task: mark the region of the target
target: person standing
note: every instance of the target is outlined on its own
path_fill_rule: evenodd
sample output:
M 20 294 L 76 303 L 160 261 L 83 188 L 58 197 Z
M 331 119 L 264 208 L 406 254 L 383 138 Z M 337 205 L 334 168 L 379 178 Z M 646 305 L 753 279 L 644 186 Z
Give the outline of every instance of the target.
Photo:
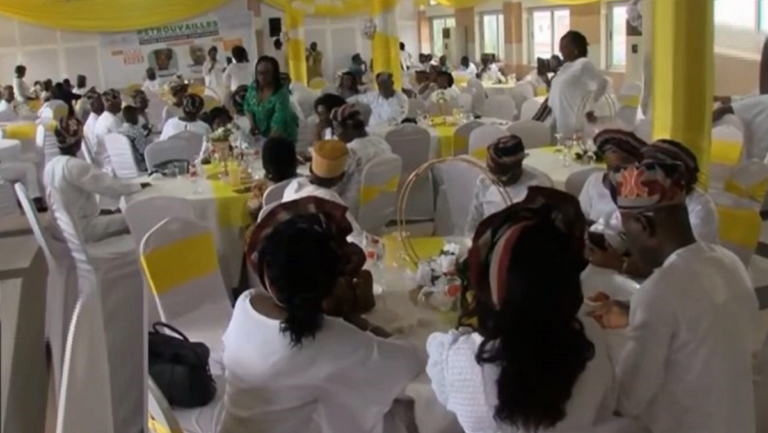
M 632 255 L 655 271 L 641 286 L 630 303 L 609 300 L 600 303 L 591 314 L 605 329 L 625 328 L 628 341 L 618 364 L 617 375 L 619 390 L 617 410 L 625 417 L 638 420 L 655 433 L 695 433 L 708 432 L 755 433 L 752 358 L 758 311 L 758 304 L 749 274 L 739 259 L 724 248 L 696 240 L 685 203 L 685 169 L 678 163 L 646 162 L 613 170 L 607 179 L 611 194 L 620 212 L 627 245 Z
M 157 76 L 155 69 L 150 67 L 145 70 L 145 80 L 142 86 L 142 90 L 146 92 L 151 92 L 157 94 L 161 93 L 161 83 Z
M 30 89 L 28 85 L 24 80 L 27 70 L 24 65 L 19 65 L 14 68 L 15 77 L 13 81 L 13 87 L 17 102 L 21 103 L 25 103 L 30 100 L 34 99 L 30 93 Z
M 253 70 L 250 64 L 248 53 L 246 49 L 239 45 L 234 47 L 231 52 L 234 63 L 230 64 L 226 69 L 223 76 L 224 84 L 224 90 L 227 95 L 222 95 L 222 100 L 229 100 L 231 93 L 235 91 L 239 86 L 251 84 L 254 78 Z
M 309 47 L 306 53 L 307 72 L 307 76 L 308 82 L 315 78 L 322 78 L 323 74 L 323 53 L 319 50 L 316 42 L 312 42 Z
M 224 86 L 224 64 L 217 59 L 218 49 L 216 46 L 211 46 L 208 51 L 206 60 L 202 66 L 205 86 L 213 90 L 219 98 L 223 97 L 226 90 Z
M 298 137 L 298 117 L 291 105 L 290 93 L 287 86 L 281 82 L 279 65 L 275 58 L 268 56 L 263 56 L 258 59 L 256 66 L 256 79 L 249 85 L 244 104 L 244 110 L 251 120 L 251 135 L 267 138 L 277 136 L 285 137 L 295 143 Z
M 572 137 L 576 134 L 584 132 L 585 122 L 596 123 L 597 119 L 592 106 L 605 95 L 609 84 L 608 80 L 588 58 L 588 42 L 584 35 L 576 31 L 569 31 L 560 39 L 560 50 L 564 63 L 552 80 L 548 102 L 552 110 L 557 132 L 566 137 Z

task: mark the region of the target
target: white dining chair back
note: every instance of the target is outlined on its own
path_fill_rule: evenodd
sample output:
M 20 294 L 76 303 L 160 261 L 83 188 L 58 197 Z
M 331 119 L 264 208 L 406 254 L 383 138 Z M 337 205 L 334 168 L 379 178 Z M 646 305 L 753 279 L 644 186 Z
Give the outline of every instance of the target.
M 170 139 L 157 141 L 149 145 L 145 150 L 145 158 L 147 165 L 149 171 L 161 164 L 168 161 L 179 160 L 194 162 L 199 156 L 201 150 L 189 145 L 186 141 L 173 138 L 168 138 Z
M 525 102 L 535 97 L 534 88 L 527 82 L 521 82 L 516 84 L 513 88 L 510 93 L 511 98 L 515 101 L 515 103 L 518 113 L 522 113 L 522 107 Z
M 270 186 L 264 194 L 262 201 L 262 207 L 268 206 L 274 203 L 280 203 L 285 191 L 288 186 L 294 179 L 288 179 Z
M 104 319 L 100 295 L 97 291 L 83 291 L 75 308 L 70 324 L 65 351 L 61 395 L 57 412 L 56 433 L 115 433 L 112 405 L 110 378 L 110 369 L 103 325 Z
M 472 95 L 465 93 L 460 93 L 457 100 L 459 107 L 463 113 L 473 113 L 473 99 Z
M 709 169 L 707 176 L 707 184 L 709 188 L 719 190 L 723 189 L 726 182 L 736 168 L 742 163 L 746 161 L 746 155 L 744 143 L 744 134 L 733 126 L 721 124 L 715 127 L 712 132 L 712 142 L 710 154 Z
M 194 153 L 195 156 L 199 155 L 202 149 L 203 145 L 204 136 L 196 132 L 184 130 L 170 136 L 168 139 L 174 139 L 186 142 L 190 147 L 190 152 Z
M 320 93 L 321 95 L 330 94 L 338 94 L 338 90 L 337 86 L 333 85 L 328 85 L 322 89 Z
M 725 115 L 720 121 L 713 125 L 714 127 L 723 126 L 729 126 L 734 128 L 743 134 L 745 130 L 745 126 L 743 122 L 739 118 L 734 115 Z
M 485 161 L 487 153 L 487 146 L 500 138 L 510 135 L 507 131 L 496 125 L 484 125 L 473 130 L 470 135 L 469 142 L 469 155 L 470 155 L 482 161 Z
M 484 87 L 481 81 L 475 78 L 471 78 L 467 83 L 466 87 L 472 96 L 472 110 L 474 114 L 478 115 L 482 115 L 484 111 L 484 107 L 486 100 L 486 92 Z
M 150 376 L 148 378 L 148 410 L 150 418 L 150 428 L 148 433 L 184 433 L 182 427 L 167 400 Z M 151 430 L 154 426 L 155 430 Z
M 95 159 L 91 150 L 93 148 L 95 148 L 95 144 L 91 144 L 89 139 L 86 134 L 83 137 L 83 145 L 81 146 L 81 150 L 83 157 L 89 164 L 94 165 L 94 161 Z
M 155 196 L 132 201 L 128 205 L 124 211 L 125 217 L 136 245 L 140 245 L 146 235 L 150 231 L 167 218 L 176 217 L 191 219 L 196 219 L 193 209 L 189 201 L 181 197 L 167 196 Z
M 652 129 L 651 121 L 646 118 L 641 120 L 635 125 L 634 129 L 634 133 L 640 138 L 649 144 L 652 140 L 652 134 L 651 127 Z
M 409 104 L 407 118 L 417 119 L 420 114 L 427 112 L 427 104 L 423 100 L 419 99 L 409 99 Z
M 554 188 L 554 182 L 552 178 L 547 173 L 540 169 L 524 164 L 524 170 L 529 173 L 533 174 L 536 178 L 536 185 L 544 187 Z
M 521 120 L 532 120 L 535 115 L 538 111 L 542 104 L 542 101 L 537 98 L 533 98 L 525 101 L 522 106 L 519 118 Z
M 565 191 L 574 196 L 579 197 L 588 179 L 595 173 L 605 171 L 604 169 L 597 167 L 592 167 L 586 169 L 577 171 L 572 173 L 566 178 L 565 185 Z
M 313 92 L 309 90 L 302 92 L 295 95 L 296 100 L 300 109 L 301 109 L 301 113 L 298 113 L 299 117 L 306 117 L 314 113 L 314 103 L 318 96 Z
M 51 119 L 57 121 L 68 114 L 68 106 L 62 101 L 54 99 L 44 103 L 42 107 L 38 110 L 38 117 L 42 119 Z
M 401 158 L 402 168 L 399 191 L 407 178 L 419 167 L 431 159 L 431 134 L 425 129 L 415 124 L 405 124 L 394 128 L 385 135 L 385 139 L 392 149 L 393 153 Z M 414 182 L 406 208 L 406 220 L 431 220 L 434 216 L 435 205 L 434 192 L 431 173 L 427 172 Z
M 372 110 L 370 106 L 367 104 L 358 102 L 354 104 L 358 109 L 361 114 L 361 117 L 366 125 L 368 125 L 371 117 L 372 115 Z
M 115 176 L 122 179 L 131 179 L 139 177 L 140 173 L 133 155 L 132 145 L 128 137 L 119 133 L 109 133 L 104 138 L 105 146 L 109 154 Z
M 476 120 L 472 120 L 457 127 L 454 133 L 454 140 L 453 144 L 454 148 L 454 156 L 465 155 L 469 152 L 469 142 L 471 133 L 478 128 L 484 126 L 484 123 Z
M 361 228 L 366 232 L 377 234 L 381 232 L 389 222 L 396 220 L 396 215 L 398 196 L 398 190 L 402 169 L 402 161 L 399 156 L 392 154 L 386 154 L 378 157 L 369 162 L 363 169 L 361 181 L 360 201 L 358 211 L 357 220 Z
M 13 190 L 13 187 L 10 182 L 0 179 L 0 220 L 7 217 L 12 217 L 19 216 L 21 213 L 17 205 Z
M 463 236 L 470 213 L 474 192 L 478 180 L 483 174 L 479 169 L 459 161 L 448 161 L 436 167 L 442 182 L 437 202 L 437 207 L 435 223 L 436 236 L 450 236 L 454 235 Z
M 510 121 L 514 121 L 517 116 L 517 110 L 514 102 L 511 97 L 504 95 L 499 95 L 488 98 L 485 102 L 483 110 L 483 116 Z
M 531 120 L 523 120 L 514 123 L 507 128 L 507 131 L 511 134 L 519 136 L 528 150 L 553 145 L 551 128 L 547 124 Z
M 54 132 L 46 130 L 45 125 L 39 124 L 36 131 L 36 144 L 39 150 L 40 148 L 44 155 L 44 160 L 46 164 L 51 160 L 60 154 L 57 141 Z

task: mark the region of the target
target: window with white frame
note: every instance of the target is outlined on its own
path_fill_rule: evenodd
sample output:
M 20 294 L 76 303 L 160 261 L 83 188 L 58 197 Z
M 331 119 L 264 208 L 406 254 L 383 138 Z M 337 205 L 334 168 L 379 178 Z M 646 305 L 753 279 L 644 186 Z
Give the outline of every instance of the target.
M 758 21 L 759 31 L 763 33 L 768 33 L 768 0 L 760 0 L 758 7 Z
M 548 58 L 555 54 L 559 54 L 559 41 L 562 36 L 570 30 L 570 10 L 567 8 L 559 8 L 555 9 L 533 9 L 530 15 L 529 22 L 530 36 L 529 40 L 530 54 L 530 64 L 536 64 L 536 58 Z
M 758 24 L 758 0 L 715 0 L 714 6 L 715 24 L 748 29 L 757 29 Z M 759 0 L 761 3 L 764 0 Z
M 626 65 L 626 47 L 627 41 L 626 37 L 627 31 L 627 5 L 624 3 L 613 3 L 609 5 L 608 18 L 608 37 L 609 41 L 608 54 L 608 64 L 610 69 L 624 69 Z
M 432 53 L 439 56 L 443 54 L 443 29 L 447 27 L 455 27 L 455 17 L 443 17 L 439 18 L 431 18 L 431 27 Z
M 504 17 L 502 12 L 496 12 L 492 13 L 481 13 L 482 37 L 481 53 L 494 53 L 498 59 L 504 58 L 504 37 Z

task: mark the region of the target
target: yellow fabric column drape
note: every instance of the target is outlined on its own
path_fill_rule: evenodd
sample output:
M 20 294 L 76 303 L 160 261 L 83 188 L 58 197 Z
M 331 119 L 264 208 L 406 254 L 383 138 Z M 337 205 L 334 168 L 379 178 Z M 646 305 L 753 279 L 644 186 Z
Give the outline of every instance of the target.
M 376 31 L 372 44 L 373 71 L 374 76 L 380 72 L 389 72 L 393 74 L 396 88 L 400 88 L 402 81 L 402 74 L 400 69 L 399 42 L 399 37 L 397 31 L 396 10 L 390 7 L 388 0 L 372 0 L 372 18 L 376 25 Z
M 289 7 L 286 11 L 286 29 L 289 37 L 287 45 L 288 67 L 292 81 L 304 84 L 305 86 L 308 84 L 307 75 L 306 50 L 304 35 L 304 17 L 303 12 Z
M 653 4 L 653 59 L 653 95 L 653 139 L 670 138 L 686 145 L 696 155 L 700 169 L 700 187 L 706 188 L 711 142 L 712 119 L 711 115 L 714 77 L 713 58 L 714 30 L 714 0 L 655 0 Z

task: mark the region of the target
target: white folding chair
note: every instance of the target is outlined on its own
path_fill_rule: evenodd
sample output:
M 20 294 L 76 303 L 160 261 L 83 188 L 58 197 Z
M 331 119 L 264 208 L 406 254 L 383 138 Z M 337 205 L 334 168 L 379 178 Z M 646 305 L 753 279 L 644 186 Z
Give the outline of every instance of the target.
M 387 223 L 396 219 L 396 215 L 398 195 L 397 193 L 402 169 L 402 159 L 396 155 L 382 155 L 369 162 L 363 169 L 360 196 L 360 202 L 357 219 L 362 230 L 371 233 L 380 233 Z
M 394 128 L 385 135 L 385 139 L 390 145 L 394 154 L 398 155 L 402 161 L 402 170 L 399 191 L 407 178 L 419 167 L 431 159 L 431 135 L 427 130 L 419 126 L 411 124 L 405 124 Z M 409 200 L 406 206 L 406 220 L 432 220 L 434 216 L 435 206 L 434 191 L 431 173 L 424 173 L 419 179 L 415 181 L 410 192 Z
M 167 218 L 172 217 L 177 217 L 191 219 L 196 219 L 193 209 L 189 201 L 181 197 L 165 196 L 156 196 L 133 201 L 128 204 L 124 211 L 125 217 L 136 245 L 140 245 L 147 233 Z
M 287 187 L 294 179 L 289 179 L 270 186 L 264 194 L 262 201 L 262 209 L 274 203 L 281 203 L 284 192 Z
M 196 156 L 199 155 L 202 149 L 203 145 L 204 136 L 198 133 L 189 130 L 185 130 L 177 133 L 167 138 L 172 139 L 183 141 L 190 146 L 190 152 L 195 154 Z
M 184 433 L 184 432 L 173 410 L 160 390 L 154 382 L 151 377 L 148 377 L 148 400 L 149 406 L 148 408 L 150 419 L 149 433 Z
M 165 162 L 177 160 L 193 162 L 200 156 L 200 148 L 195 154 L 195 147 L 190 145 L 185 141 L 174 138 L 154 142 L 145 149 L 145 158 L 147 166 L 150 171 L 159 165 Z
M 100 294 L 96 291 L 85 291 L 81 294 L 76 306 L 71 321 L 67 339 L 64 361 L 61 396 L 58 408 L 56 433 L 116 433 L 113 410 L 114 395 L 110 382 L 110 368 L 106 344 L 106 338 L 103 325 L 105 319 L 102 309 Z
M 487 146 L 491 144 L 498 139 L 510 135 L 507 131 L 496 125 L 484 125 L 471 132 L 469 140 L 469 155 L 470 155 L 482 161 L 485 161 L 487 152 Z
M 14 217 L 20 215 L 20 211 L 17 205 L 13 190 L 13 186 L 8 182 L 0 178 L 0 220 L 7 217 Z
M 469 139 L 472 132 L 478 128 L 484 126 L 484 123 L 474 120 L 458 126 L 454 133 L 454 140 L 453 144 L 454 150 L 454 156 L 467 154 L 469 149 Z
M 507 128 L 507 131 L 511 134 L 519 136 L 527 149 L 535 149 L 552 145 L 551 129 L 547 124 L 530 120 L 523 120 L 514 123 Z
M 76 267 L 80 292 L 89 291 L 97 292 L 102 305 L 103 318 L 102 327 L 106 335 L 110 377 L 111 400 L 113 408 L 114 432 L 139 431 L 146 423 L 146 391 L 143 383 L 137 383 L 136 378 L 146 376 L 146 328 L 144 320 L 144 300 L 141 275 L 136 258 L 136 248 L 130 236 L 119 236 L 99 242 L 86 245 L 71 216 L 74 212 L 67 206 L 72 204 L 60 197 L 57 190 L 50 188 L 47 194 L 53 221 L 65 240 Z
M 423 100 L 419 99 L 409 99 L 409 104 L 407 117 L 415 119 L 418 118 L 419 114 L 426 112 L 427 108 L 427 104 Z
M 52 131 L 47 131 L 44 125 L 38 125 L 36 132 L 36 144 L 39 150 L 43 151 L 45 164 L 60 154 L 56 137 Z
M 483 116 L 486 117 L 494 118 L 511 121 L 515 120 L 517 116 L 517 112 L 515 103 L 510 96 L 499 96 L 492 96 L 486 100 L 483 109 Z
M 479 169 L 458 161 L 449 161 L 439 165 L 436 169 L 442 181 L 442 185 L 438 194 L 436 218 L 435 223 L 436 236 L 465 235 L 465 230 L 469 216 L 475 188 L 479 177 L 484 175 Z
M 109 154 L 112 165 L 112 169 L 116 177 L 124 179 L 132 179 L 140 176 L 140 172 L 136 164 L 134 157 L 131 143 L 128 137 L 119 133 L 109 133 L 104 138 L 105 146 Z
M 521 120 L 531 120 L 535 115 L 538 111 L 542 104 L 542 101 L 536 98 L 534 98 L 525 101 L 522 106 L 521 111 L 519 118 Z
M 162 320 L 178 328 L 194 341 L 204 341 L 211 349 L 212 359 L 220 363 L 222 346 L 221 339 L 232 314 L 232 306 L 221 275 L 214 235 L 205 224 L 191 219 L 176 217 L 170 217 L 161 222 L 144 237 L 140 247 L 141 264 L 146 278 L 150 285 Z

